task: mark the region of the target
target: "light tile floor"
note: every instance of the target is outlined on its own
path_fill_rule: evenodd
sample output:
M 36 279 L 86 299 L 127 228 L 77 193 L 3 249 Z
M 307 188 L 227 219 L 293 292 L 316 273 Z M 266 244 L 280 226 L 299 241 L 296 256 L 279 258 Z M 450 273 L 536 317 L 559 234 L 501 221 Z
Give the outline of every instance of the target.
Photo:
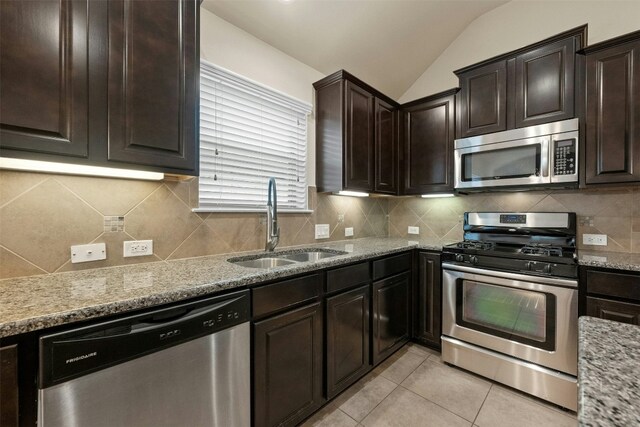
M 415 344 L 408 344 L 339 396 L 305 422 L 303 427 L 353 427 L 357 426 L 374 427 L 388 426 L 409 427 L 415 426 L 426 427 L 469 427 L 473 426 L 484 427 L 575 427 L 577 423 L 575 414 L 467 372 L 444 364 L 439 353 Z

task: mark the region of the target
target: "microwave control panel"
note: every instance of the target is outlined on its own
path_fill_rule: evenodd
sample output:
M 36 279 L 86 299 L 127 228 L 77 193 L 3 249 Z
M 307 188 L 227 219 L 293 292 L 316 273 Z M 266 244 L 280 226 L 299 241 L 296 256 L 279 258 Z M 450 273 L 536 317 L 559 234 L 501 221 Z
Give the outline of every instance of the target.
M 574 175 L 576 172 L 576 139 L 572 139 L 556 140 L 554 146 L 554 175 Z

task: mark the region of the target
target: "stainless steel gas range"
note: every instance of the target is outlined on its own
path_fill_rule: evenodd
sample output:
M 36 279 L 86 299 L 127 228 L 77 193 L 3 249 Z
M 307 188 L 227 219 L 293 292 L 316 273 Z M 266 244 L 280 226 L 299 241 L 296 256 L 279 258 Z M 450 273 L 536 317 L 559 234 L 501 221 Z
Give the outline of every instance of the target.
M 463 368 L 572 410 L 577 410 L 577 350 L 578 300 L 577 267 L 575 246 L 576 234 L 576 213 L 530 213 L 468 212 L 464 218 L 464 241 L 444 247 L 442 268 L 443 302 L 442 357 L 445 362 Z

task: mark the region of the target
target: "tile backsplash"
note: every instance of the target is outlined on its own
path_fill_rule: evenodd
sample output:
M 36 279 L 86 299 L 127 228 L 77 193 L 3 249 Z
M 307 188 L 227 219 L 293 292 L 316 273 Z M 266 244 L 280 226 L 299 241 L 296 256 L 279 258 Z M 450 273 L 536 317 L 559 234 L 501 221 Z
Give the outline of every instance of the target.
M 0 278 L 6 278 L 75 270 L 262 249 L 264 245 L 265 213 L 195 213 L 190 209 L 197 205 L 197 180 L 155 182 L 4 171 L 0 172 Z M 640 253 L 640 188 L 627 188 L 574 191 L 544 191 L 509 193 L 486 193 L 439 199 L 403 198 L 360 198 L 318 194 L 311 188 L 309 193 L 311 213 L 283 214 L 279 216 L 281 231 L 280 247 L 321 242 L 314 238 L 314 224 L 330 224 L 330 240 L 343 240 L 345 227 L 354 227 L 354 238 L 376 236 L 419 238 L 444 244 L 462 239 L 462 216 L 465 211 L 575 211 L 578 215 L 579 247 L 595 250 Z M 73 265 L 70 261 L 70 245 L 103 242 L 107 245 L 107 260 Z M 154 256 L 123 258 L 123 240 L 154 240 Z M 581 237 L 583 233 L 608 234 L 608 245 L 583 247 Z M 407 235 L 407 226 L 417 226 L 421 230 L 419 236 Z
M 397 198 L 389 199 L 389 236 L 394 237 L 420 238 L 433 240 L 443 244 L 451 243 L 461 240 L 463 232 L 462 227 L 463 213 L 467 211 L 555 212 L 577 212 L 578 248 L 599 251 L 640 253 L 640 188 L 622 188 L 590 190 L 559 190 L 516 192 L 481 193 L 441 199 Z M 582 244 L 582 237 L 584 233 L 608 235 L 608 246 L 586 246 Z M 407 233 L 407 226 L 419 226 L 420 236 L 414 236 Z
M 0 278 L 5 278 L 164 260 L 263 249 L 265 239 L 265 213 L 195 213 L 190 209 L 197 205 L 197 180 L 155 182 L 4 171 L 0 172 Z M 331 240 L 344 240 L 344 227 L 354 227 L 354 238 L 373 236 L 388 236 L 387 199 L 366 199 L 317 194 L 312 187 L 309 192 L 311 213 L 279 214 L 281 234 L 279 247 L 320 242 L 314 239 L 314 224 L 319 223 L 330 224 Z M 104 242 L 107 248 L 107 260 L 73 265 L 70 261 L 70 245 Z M 123 240 L 154 240 L 154 256 L 123 258 Z

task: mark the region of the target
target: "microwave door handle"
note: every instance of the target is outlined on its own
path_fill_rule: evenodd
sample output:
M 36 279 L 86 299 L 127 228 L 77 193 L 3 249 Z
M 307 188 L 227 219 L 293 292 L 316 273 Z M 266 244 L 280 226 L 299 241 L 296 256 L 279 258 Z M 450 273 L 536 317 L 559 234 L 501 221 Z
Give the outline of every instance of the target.
M 546 137 L 541 143 L 541 160 L 540 164 L 541 172 L 541 176 L 545 178 L 549 178 L 549 173 L 550 169 L 549 167 L 553 150 L 550 148 L 553 143 L 552 138 Z

